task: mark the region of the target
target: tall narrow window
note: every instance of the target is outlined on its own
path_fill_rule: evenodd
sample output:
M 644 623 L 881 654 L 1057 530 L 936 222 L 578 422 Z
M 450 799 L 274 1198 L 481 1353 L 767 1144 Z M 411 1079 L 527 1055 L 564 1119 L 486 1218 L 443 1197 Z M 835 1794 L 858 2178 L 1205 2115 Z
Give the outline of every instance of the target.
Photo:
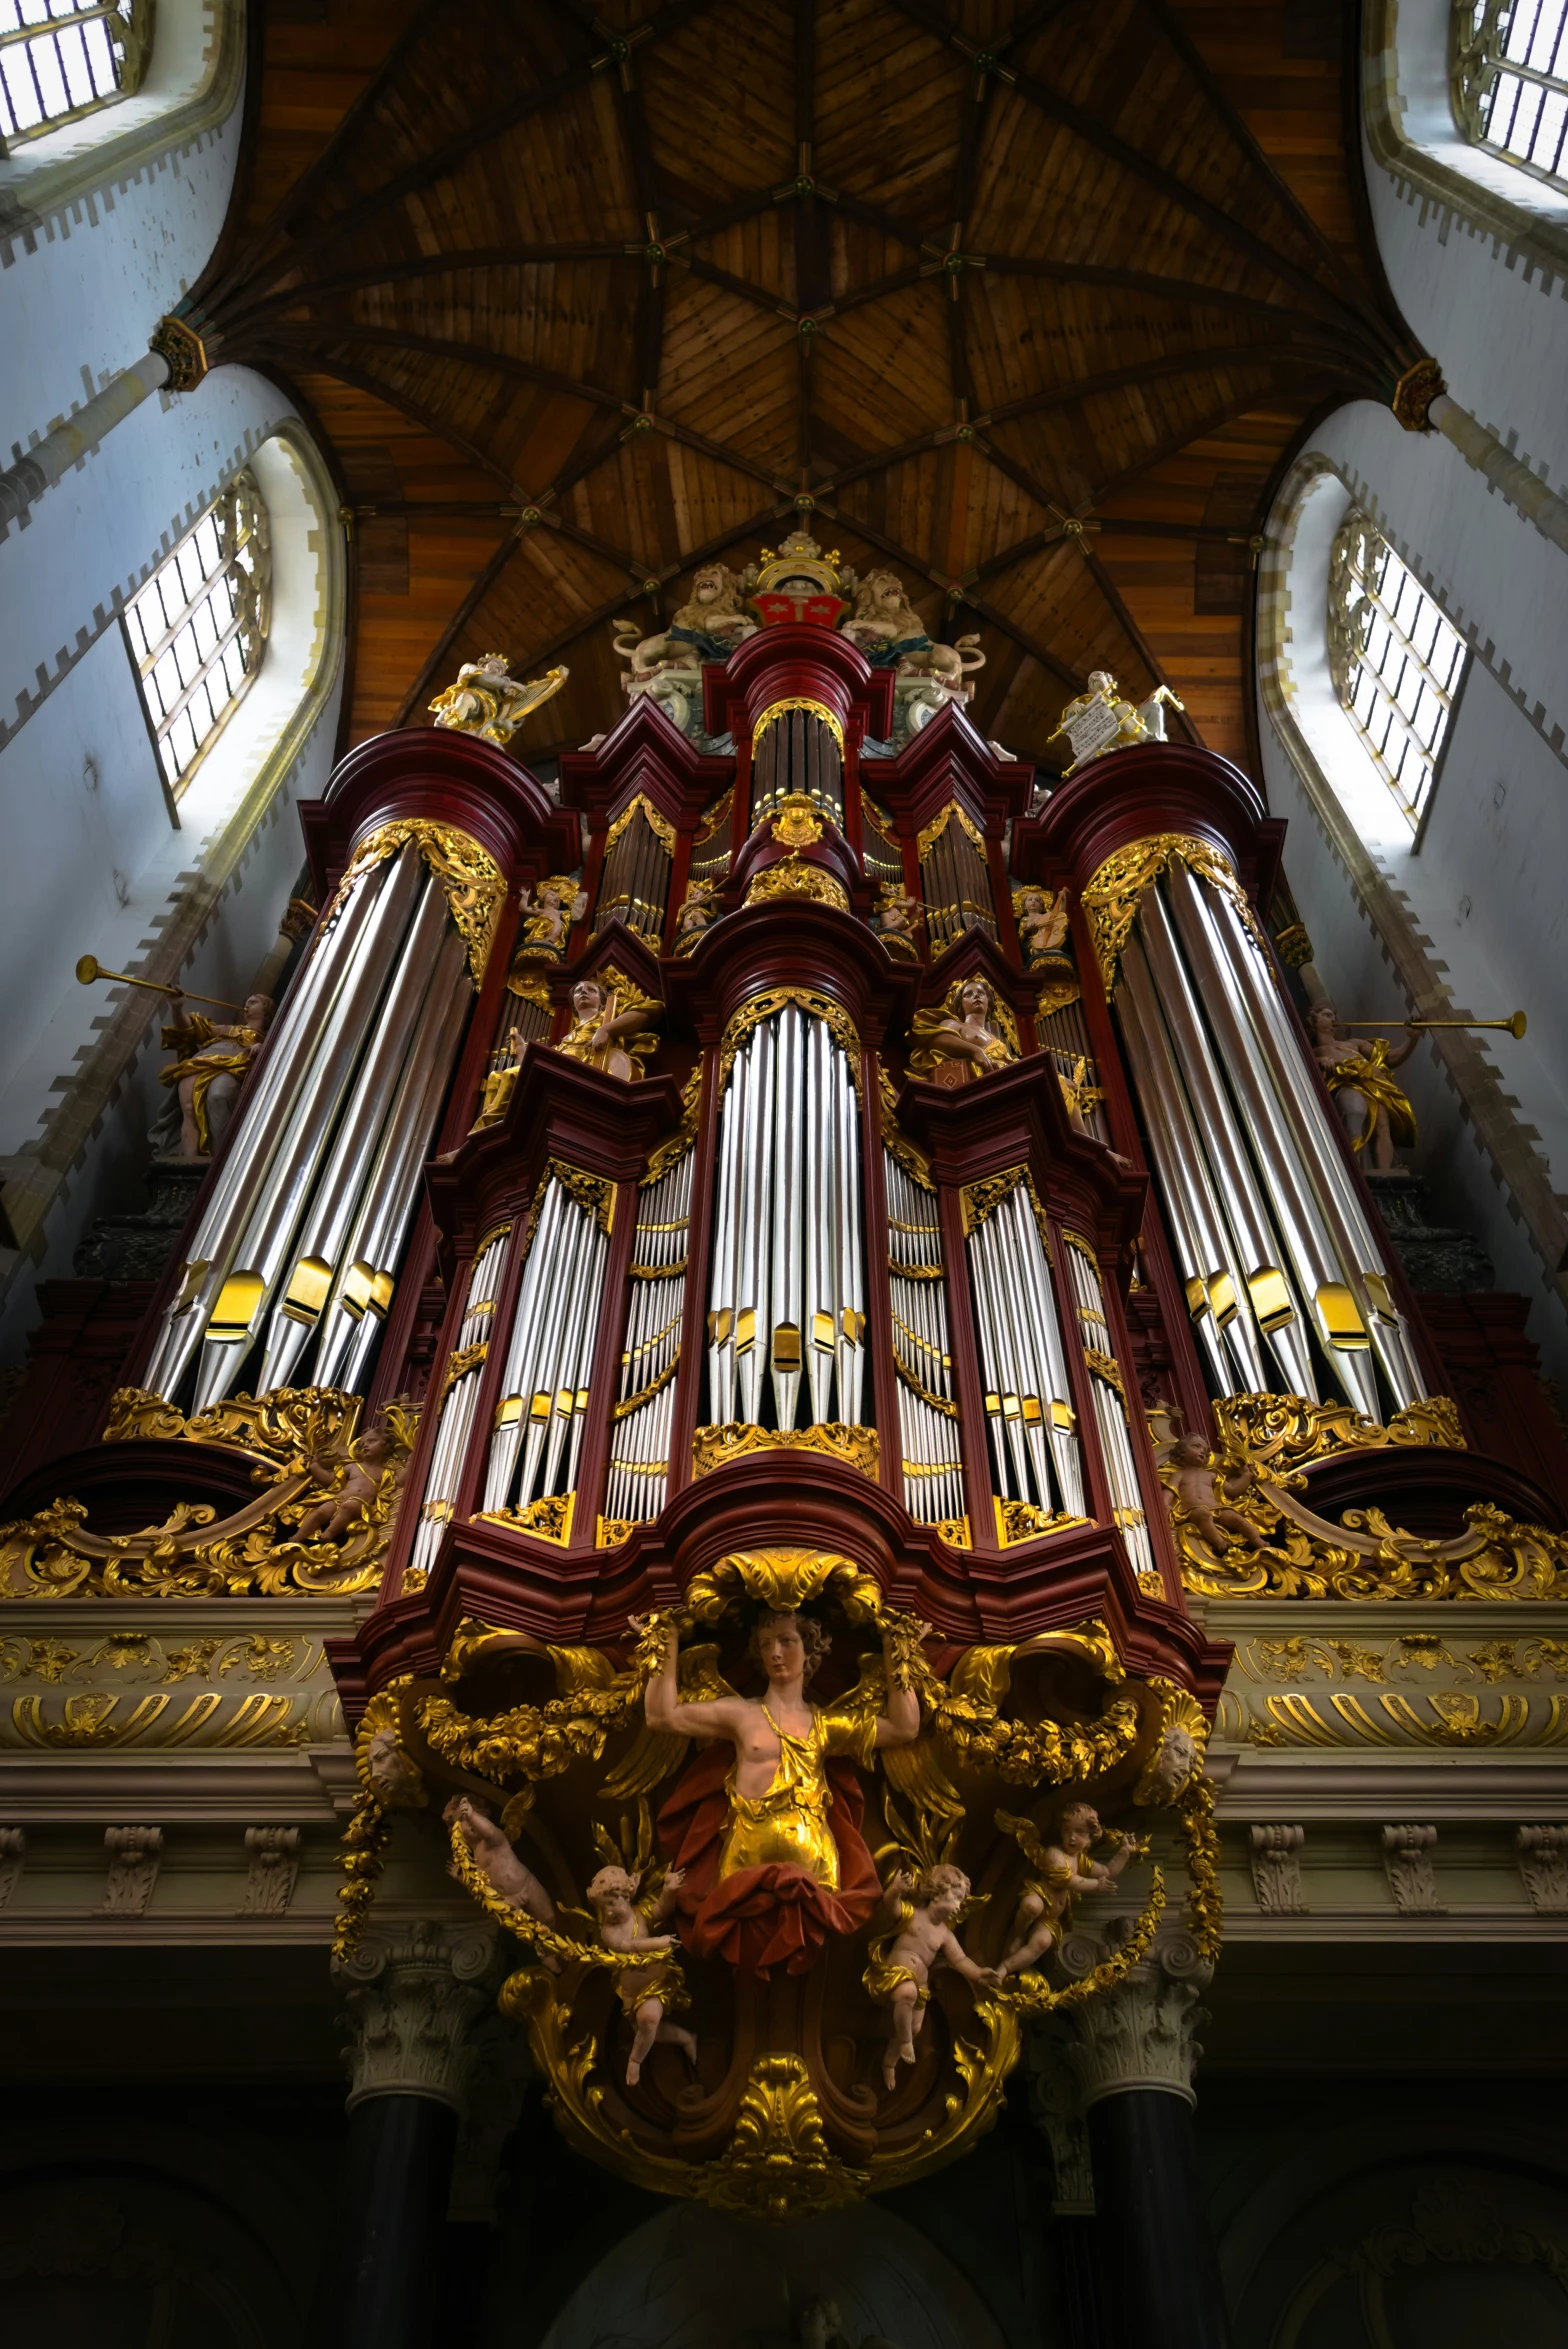
M 153 0 L 0 0 L 0 151 L 90 113 L 140 88 L 150 57 L 153 27 Z
M 1568 192 L 1564 145 L 1568 145 L 1568 0 L 1457 0 L 1452 17 L 1452 99 L 1456 122 L 1463 136 Z
M 1337 695 L 1361 734 L 1372 759 L 1414 830 L 1424 813 L 1467 656 L 1463 639 L 1361 510 L 1352 507 L 1335 538 L 1330 561 L 1328 627 L 1330 666 Z
M 270 614 L 270 549 L 266 507 L 249 470 L 239 473 L 155 573 L 126 612 L 127 635 L 167 781 L 177 794 L 253 679 L 262 658 Z

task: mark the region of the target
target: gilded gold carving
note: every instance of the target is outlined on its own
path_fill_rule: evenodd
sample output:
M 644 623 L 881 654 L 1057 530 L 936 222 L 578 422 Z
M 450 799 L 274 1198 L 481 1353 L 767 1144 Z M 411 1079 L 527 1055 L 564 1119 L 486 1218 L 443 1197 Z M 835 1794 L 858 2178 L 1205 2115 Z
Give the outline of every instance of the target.
M 1022 1163 L 960 1188 L 964 1232 L 967 1237 L 980 1229 L 987 1217 L 1026 1177 L 1027 1170 Z
M 574 1493 L 544 1496 L 529 1502 L 520 1509 L 508 1508 L 478 1513 L 477 1522 L 489 1523 L 528 1533 L 537 1538 L 563 1544 L 569 1539 L 575 1499 Z
M 553 666 L 538 678 L 524 682 L 511 677 L 507 656 L 490 652 L 460 666 L 456 682 L 442 690 L 427 707 L 438 728 L 462 732 L 506 748 L 526 717 L 562 689 L 570 676 L 566 666 Z
M 799 710 L 816 717 L 831 733 L 842 757 L 844 750 L 844 736 L 842 722 L 826 704 L 811 697 L 794 696 L 783 698 L 767 707 L 757 720 L 753 728 L 752 747 L 754 751 L 763 734 L 771 725 L 791 711 Z
M 84 1505 L 64 1496 L 33 1517 L 0 1527 L 0 1597 L 240 1596 L 250 1592 L 349 1595 L 378 1585 L 402 1479 L 417 1430 L 417 1416 L 390 1405 L 376 1428 L 350 1439 L 361 1399 L 336 1390 L 280 1389 L 260 1399 L 242 1395 L 188 1421 L 156 1397 L 128 1388 L 114 1398 L 107 1440 L 126 1441 L 149 1432 L 208 1443 L 228 1443 L 255 1455 L 271 1473 L 263 1491 L 219 1523 L 210 1505 L 178 1504 L 164 1523 L 127 1536 L 99 1536 L 88 1531 Z M 355 1521 L 320 1539 L 309 1521 L 347 1495 L 351 1477 L 365 1493 Z
M 481 1340 L 467 1346 L 456 1349 L 450 1357 L 442 1380 L 441 1397 L 442 1402 L 454 1387 L 471 1372 L 481 1367 L 487 1358 L 489 1342 Z
M 869 2171 L 848 2169 L 827 2147 L 819 2107 L 804 2064 L 796 2055 L 760 2055 L 752 2066 L 729 2147 L 721 2159 L 700 2171 L 697 2194 L 712 2207 L 777 2222 L 842 2206 L 860 2198 L 871 2184 Z
M 879 1057 L 877 1064 L 882 1143 L 889 1153 L 919 1187 L 928 1192 L 935 1192 L 929 1162 L 902 1130 L 897 1120 L 896 1091 Z
M 677 837 L 676 828 L 653 804 L 646 794 L 639 790 L 610 824 L 606 837 L 606 856 L 613 850 L 640 810 L 667 855 L 673 859 Z
M 1252 907 L 1229 862 L 1211 845 L 1190 835 L 1168 834 L 1148 837 L 1117 851 L 1101 865 L 1082 894 L 1082 904 L 1089 919 L 1094 949 L 1107 996 L 1114 990 L 1118 961 L 1135 921 L 1142 896 L 1175 857 L 1230 901 L 1263 955 L 1265 966 L 1272 972 L 1272 961 Z
M 815 804 L 806 793 L 796 791 L 788 794 L 778 803 L 771 829 L 772 838 L 785 847 L 796 849 L 813 845 L 823 837 L 823 827 L 817 815 Z
M 1091 1523 L 1090 1519 L 1065 1511 L 1054 1513 L 1036 1504 L 1025 1501 L 1004 1499 L 993 1495 L 998 1540 L 1004 1548 Z
M 987 852 L 984 834 L 956 800 L 951 802 L 917 834 L 918 859 L 922 864 L 927 861 L 936 842 L 955 817 L 961 828 L 981 859 L 985 860 Z
M 328 909 L 329 920 L 364 874 L 411 841 L 446 894 L 453 920 L 468 946 L 471 973 L 476 990 L 482 985 L 499 913 L 506 896 L 506 884 L 493 859 L 474 839 L 454 827 L 424 818 L 398 818 L 379 827 L 358 844 Z
M 333 1961 L 341 1966 L 351 1958 L 370 1911 L 391 1831 L 391 1815 L 395 1810 L 423 1808 L 429 1800 L 421 1773 L 402 1751 L 402 1693 L 410 1685 L 411 1675 L 404 1674 L 370 1698 L 355 1735 L 354 1748 L 359 1797 L 343 1838 L 343 1872 L 332 1949 Z
M 609 1179 L 597 1176 L 553 1158 L 547 1162 L 546 1177 L 554 1177 L 578 1204 L 593 1214 L 600 1230 L 608 1235 L 613 1227 L 617 1185 Z
M 698 1427 L 694 1433 L 692 1459 L 694 1476 L 703 1476 L 742 1457 L 779 1448 L 821 1453 L 841 1460 L 875 1481 L 879 1472 L 879 1447 L 876 1429 L 828 1422 L 801 1430 L 775 1430 L 739 1423 Z
M 787 1004 L 794 1003 L 826 1024 L 845 1056 L 858 1101 L 861 1097 L 861 1046 L 859 1034 L 848 1014 L 834 999 L 813 989 L 787 984 L 761 992 L 739 1007 L 727 1024 L 720 1048 L 720 1084 L 726 1082 L 737 1050 L 754 1029 Z
M 802 898 L 825 904 L 845 912 L 851 910 L 848 894 L 841 882 L 823 867 L 806 863 L 793 851 L 789 856 L 764 868 L 750 884 L 744 904 L 749 907 L 771 902 L 781 898 Z
M 607 1518 L 601 1515 L 597 1518 L 596 1547 L 603 1548 L 615 1547 L 628 1540 L 641 1521 L 633 1519 L 623 1519 Z
M 149 340 L 149 350 L 165 359 L 169 370 L 168 388 L 174 393 L 188 393 L 197 388 L 209 370 L 210 360 L 203 338 L 187 320 L 172 314 L 159 319 Z
M 1445 1396 L 1430 1397 L 1395 1412 L 1385 1426 L 1361 1416 L 1347 1402 L 1311 1403 L 1300 1397 L 1265 1394 L 1220 1398 L 1213 1405 L 1222 1448 L 1228 1461 L 1243 1459 L 1254 1468 L 1297 1469 L 1326 1456 L 1348 1450 L 1414 1446 L 1466 1449 L 1456 1404 Z

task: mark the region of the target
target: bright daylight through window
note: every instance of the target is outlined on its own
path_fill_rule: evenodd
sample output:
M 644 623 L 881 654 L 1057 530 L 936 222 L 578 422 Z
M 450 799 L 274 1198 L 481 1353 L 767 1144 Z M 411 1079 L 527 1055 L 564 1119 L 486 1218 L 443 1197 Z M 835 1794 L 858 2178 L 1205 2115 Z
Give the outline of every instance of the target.
M 1359 730 L 1373 761 L 1414 830 L 1425 812 L 1467 656 L 1463 639 L 1361 510 L 1352 507 L 1336 536 L 1330 562 L 1328 632 L 1331 671 L 1337 695 Z
M 0 0 L 0 134 L 6 148 L 83 116 L 139 89 L 150 57 L 153 26 L 153 0 L 26 0 Z
M 262 657 L 270 613 L 270 549 L 266 509 L 252 474 L 242 470 L 167 558 L 125 613 L 127 634 L 168 783 L 178 791 L 253 679 Z
M 1564 169 L 1565 144 L 1568 140 L 1568 0 L 1460 0 L 1453 17 L 1452 95 L 1456 122 L 1465 137 L 1567 191 Z

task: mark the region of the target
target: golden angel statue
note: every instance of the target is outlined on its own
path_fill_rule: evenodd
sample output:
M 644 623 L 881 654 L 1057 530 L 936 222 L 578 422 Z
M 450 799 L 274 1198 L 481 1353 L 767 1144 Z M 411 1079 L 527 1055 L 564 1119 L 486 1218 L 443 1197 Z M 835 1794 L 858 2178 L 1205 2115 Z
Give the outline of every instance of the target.
M 1030 1866 L 1009 1933 L 1009 1945 L 999 1970 L 999 1980 L 1036 1966 L 1059 1939 L 1072 1900 L 1086 1893 L 1110 1892 L 1131 1860 L 1146 1856 L 1148 1844 L 1133 1836 L 1120 1836 L 1108 1863 L 1090 1858 L 1091 1847 L 1104 1835 L 1097 1812 L 1087 1803 L 1072 1803 L 1062 1813 L 1056 1843 L 1045 1843 L 1030 1820 L 998 1811 L 995 1823 L 1017 1840 Z
M 932 1972 L 945 1964 L 976 1985 L 998 1987 L 1005 1977 L 1001 1968 L 981 1968 L 962 1948 L 953 1929 L 970 1897 L 970 1879 L 958 1866 L 939 1862 L 916 1876 L 905 1869 L 894 1872 L 883 1895 L 882 1912 L 890 1921 L 888 1929 L 872 1938 L 864 1981 L 869 1996 L 890 2010 L 890 2032 L 882 2069 L 883 2085 L 890 2093 L 897 2084 L 897 2066 L 916 2063 L 916 2038 L 923 2028 Z
M 919 1698 L 894 1669 L 900 1632 L 884 1632 L 885 1692 L 873 1675 L 869 1702 L 860 1701 L 866 1684 L 831 1709 L 813 1705 L 805 1692 L 830 1643 L 824 1627 L 809 1615 L 768 1611 L 753 1628 L 748 1652 L 767 1680 L 765 1696 L 745 1698 L 714 1674 L 709 1684 L 723 1692 L 683 1702 L 678 1688 L 678 1633 L 671 1627 L 662 1664 L 648 1682 L 644 1707 L 650 1732 L 693 1737 L 711 1749 L 688 1766 L 659 1816 L 660 1840 L 683 1872 L 679 1896 L 682 1938 L 695 1955 L 722 1957 L 739 1969 L 766 1977 L 775 1965 L 795 1974 L 808 1968 L 830 1933 L 850 1934 L 868 1921 L 881 1895 L 881 1883 L 861 1830 L 864 1802 L 857 1772 L 870 1771 L 879 1749 L 913 1745 L 921 1732 Z
M 186 1010 L 180 997 L 171 1006 L 174 1016 L 162 1028 L 162 1047 L 177 1057 L 159 1073 L 161 1084 L 174 1090 L 174 1096 L 151 1127 L 149 1137 L 155 1149 L 176 1154 L 190 1161 L 211 1157 L 229 1127 L 245 1079 L 270 1025 L 275 1006 L 272 997 L 258 993 L 247 998 L 240 1023 L 214 1023 L 200 1013 Z
M 461 731 L 505 747 L 527 715 L 561 690 L 570 675 L 566 666 L 553 666 L 539 678 L 524 683 L 511 677 L 507 656 L 488 652 L 461 666 L 455 683 L 442 691 L 428 706 L 438 728 Z
M 994 993 L 987 981 L 973 975 L 950 985 L 941 1007 L 925 1007 L 915 1012 L 911 1033 L 914 1044 L 908 1059 L 909 1074 L 945 1087 L 961 1086 L 1017 1059 L 1016 1032 L 1000 1013 Z
M 587 913 L 588 897 L 570 876 L 553 876 L 539 882 L 536 894 L 525 884 L 518 895 L 523 917 L 521 926 L 523 942 L 517 949 L 518 956 L 562 958 L 569 929 Z
M 595 977 L 583 977 L 571 991 L 573 1026 L 554 1048 L 560 1053 L 600 1072 L 630 1082 L 642 1076 L 640 1061 L 656 1051 L 659 1039 L 647 1024 L 661 1016 L 661 1007 L 624 982 L 612 989 Z
M 649 1965 L 619 1970 L 615 1983 L 622 2010 L 634 2023 L 634 2037 L 625 2075 L 628 2086 L 639 2083 L 643 2061 L 656 2043 L 678 2045 L 689 2062 L 695 2062 L 698 2046 L 691 2032 L 667 2019 L 690 2002 L 679 1966 L 669 1953 L 676 1947 L 676 1936 L 656 1930 L 672 1914 L 684 1878 L 681 1869 L 668 1869 L 657 1889 L 640 1899 L 644 1873 L 613 1863 L 601 1868 L 587 1886 L 586 1897 L 595 1917 L 599 1940 L 605 1949 L 622 1954 L 649 1954 Z
M 1167 686 L 1160 684 L 1149 698 L 1136 706 L 1120 695 L 1115 675 L 1098 669 L 1088 675 L 1088 691 L 1068 705 L 1050 741 L 1066 733 L 1075 756 L 1067 772 L 1070 776 L 1110 751 L 1165 739 L 1163 709 L 1168 706 L 1184 712 L 1184 706 Z
M 1315 1060 L 1344 1123 L 1355 1152 L 1368 1148 L 1373 1169 L 1380 1173 L 1399 1171 L 1394 1148 L 1413 1145 L 1417 1137 L 1415 1115 L 1407 1094 L 1393 1081 L 1391 1072 L 1413 1053 L 1421 1037 L 1413 1031 L 1400 1046 L 1391 1048 L 1385 1038 L 1345 1038 L 1338 1035 L 1339 1021 L 1332 1001 L 1315 1004 L 1308 1016 Z

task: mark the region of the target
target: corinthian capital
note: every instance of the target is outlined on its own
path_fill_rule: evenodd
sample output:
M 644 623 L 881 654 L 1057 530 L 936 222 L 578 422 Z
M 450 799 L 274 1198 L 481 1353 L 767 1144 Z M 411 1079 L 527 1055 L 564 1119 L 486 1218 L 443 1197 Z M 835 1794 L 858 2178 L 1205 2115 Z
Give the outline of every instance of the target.
M 1189 1934 L 1179 1928 L 1161 1934 L 1146 1957 L 1117 1984 L 1065 2012 L 1072 2027 L 1062 2046 L 1062 2058 L 1075 2084 L 1080 2113 L 1108 2094 L 1131 2089 L 1165 2091 L 1195 2102 L 1193 2078 L 1200 2051 L 1194 2031 L 1207 2018 L 1198 2001 L 1214 1971 Z M 1069 1933 L 1061 1952 L 1063 1968 L 1079 1979 L 1107 1957 L 1130 1929 L 1130 1919 L 1111 1923 L 1102 1936 L 1083 1931 Z
M 492 1970 L 497 1937 L 494 1928 L 482 1923 L 447 1925 L 422 1920 L 388 1934 L 366 1934 L 352 1958 L 334 1970 L 347 1989 L 346 2005 L 352 2037 L 345 2055 L 351 2074 L 349 2110 L 368 2097 L 394 2094 L 427 2096 L 462 2111 L 472 2062 L 474 2029 L 493 2003 L 485 1980 Z

